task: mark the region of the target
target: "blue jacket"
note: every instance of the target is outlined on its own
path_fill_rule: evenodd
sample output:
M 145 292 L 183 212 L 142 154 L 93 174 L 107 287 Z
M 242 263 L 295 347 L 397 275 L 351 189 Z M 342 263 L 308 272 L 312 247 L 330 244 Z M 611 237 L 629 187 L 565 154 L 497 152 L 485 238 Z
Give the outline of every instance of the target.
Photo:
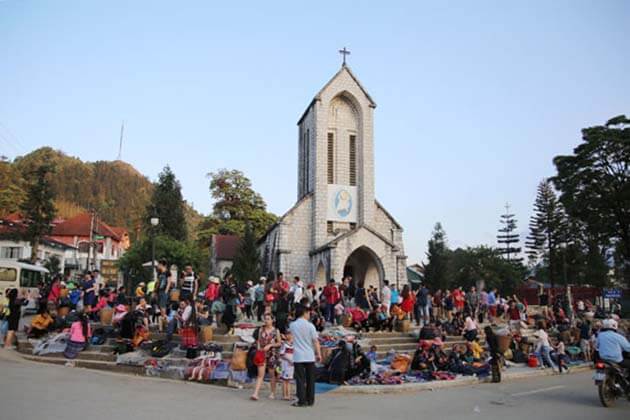
M 601 359 L 618 363 L 623 362 L 623 355 L 621 351 L 630 352 L 630 344 L 626 338 L 617 332 L 610 330 L 605 330 L 607 331 L 600 332 L 597 337 L 597 349 Z

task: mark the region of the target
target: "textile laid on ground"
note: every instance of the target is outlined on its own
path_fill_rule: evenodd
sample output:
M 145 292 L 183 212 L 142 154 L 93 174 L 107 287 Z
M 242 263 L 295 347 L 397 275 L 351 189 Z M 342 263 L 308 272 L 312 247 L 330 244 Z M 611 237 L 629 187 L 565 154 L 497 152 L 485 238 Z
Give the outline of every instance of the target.
M 56 354 L 63 353 L 65 350 L 70 337 L 69 333 L 60 333 L 53 336 L 41 340 L 35 344 L 31 354 L 41 356 L 48 354 Z

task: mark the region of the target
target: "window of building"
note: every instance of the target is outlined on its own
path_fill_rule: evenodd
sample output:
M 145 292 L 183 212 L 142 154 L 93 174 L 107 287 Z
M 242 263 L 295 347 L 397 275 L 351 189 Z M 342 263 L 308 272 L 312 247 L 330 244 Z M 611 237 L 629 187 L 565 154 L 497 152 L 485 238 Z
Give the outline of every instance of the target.
M 328 184 L 334 184 L 334 133 L 328 133 L 327 156 L 327 172 Z
M 89 251 L 89 243 L 87 242 L 80 242 L 78 245 L 78 249 L 80 253 L 88 253 Z
M 348 224 L 350 225 L 350 230 L 355 230 L 357 225 L 356 223 L 352 223 Z
M 329 221 L 328 223 L 327 221 L 327 233 L 329 234 L 333 234 L 333 222 Z
M 356 157 L 356 135 L 350 135 L 349 142 L 350 149 L 349 152 L 349 163 L 350 177 L 349 182 L 351 186 L 357 186 L 357 173 L 356 168 L 357 170 Z
M 3 247 L 1 248 L 0 249 L 0 258 L 13 259 L 18 259 L 22 258 L 22 254 L 23 248 L 21 247 Z

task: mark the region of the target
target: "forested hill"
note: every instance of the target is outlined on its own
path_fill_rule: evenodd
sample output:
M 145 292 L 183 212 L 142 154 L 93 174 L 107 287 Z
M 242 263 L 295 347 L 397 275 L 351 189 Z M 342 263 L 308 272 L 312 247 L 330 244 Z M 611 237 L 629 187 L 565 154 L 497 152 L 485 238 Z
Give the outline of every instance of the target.
M 139 172 L 131 165 L 122 161 L 107 161 L 85 162 L 48 147 L 43 147 L 16 159 L 12 162 L 5 160 L 0 162 L 0 215 L 17 211 L 24 197 L 25 185 L 31 170 L 45 161 L 55 166 L 53 185 L 56 195 L 56 205 L 59 217 L 66 218 L 91 208 L 97 209 L 99 216 L 109 225 L 126 227 L 133 239 L 136 229 L 140 226 L 153 190 L 153 185 L 150 180 Z M 202 216 L 186 204 L 186 215 L 189 232 L 193 233 Z

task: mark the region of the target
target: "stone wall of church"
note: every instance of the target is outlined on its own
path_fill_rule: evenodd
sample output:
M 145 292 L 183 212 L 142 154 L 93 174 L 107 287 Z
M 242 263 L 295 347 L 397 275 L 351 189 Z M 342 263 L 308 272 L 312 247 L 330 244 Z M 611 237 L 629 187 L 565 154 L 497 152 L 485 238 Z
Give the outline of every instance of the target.
M 270 270 L 276 272 L 280 271 L 291 277 L 298 276 L 307 280 L 312 277 L 310 260 L 311 242 L 311 226 L 312 196 L 306 196 L 282 218 L 274 230 L 267 235 L 265 243 L 260 245 L 259 251 L 263 261 L 267 260 L 267 264 L 263 263 L 263 269 L 271 266 Z M 271 263 L 272 259 L 276 263 Z
M 370 226 L 390 241 L 398 245 L 396 241 L 396 236 L 395 231 L 399 230 L 385 211 L 382 210 L 378 205 L 374 204 L 375 208 L 374 213 L 374 221 Z
M 316 175 L 315 171 L 317 134 L 315 124 L 315 107 L 310 107 L 301 122 L 298 128 L 298 200 L 307 194 L 313 191 L 313 187 L 315 184 Z M 308 135 L 308 140 L 304 146 L 303 142 L 306 135 Z M 307 151 L 305 147 L 309 147 Z

